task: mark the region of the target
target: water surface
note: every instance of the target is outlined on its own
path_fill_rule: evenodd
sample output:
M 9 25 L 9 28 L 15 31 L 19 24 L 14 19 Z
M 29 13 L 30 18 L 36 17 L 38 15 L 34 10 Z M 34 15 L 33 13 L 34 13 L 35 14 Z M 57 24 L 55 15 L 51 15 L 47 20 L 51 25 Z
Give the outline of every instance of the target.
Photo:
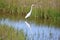
M 27 40 L 59 40 L 60 39 L 60 28 L 57 27 L 55 27 L 51 25 L 43 25 L 43 24 L 37 25 L 36 23 L 30 21 L 20 20 L 19 21 L 14 21 L 9 19 L 0 19 L 0 25 L 8 25 L 8 26 L 11 26 L 14 27 L 16 29 L 20 30 L 20 29 L 23 29 L 24 30 L 24 34 L 27 34 L 28 37 L 26 38 Z M 28 27 L 29 25 L 30 27 Z M 27 22 L 25 23 L 25 22 Z M 28 23 L 26 24 L 26 23 Z M 27 25 L 28 24 L 28 25 Z

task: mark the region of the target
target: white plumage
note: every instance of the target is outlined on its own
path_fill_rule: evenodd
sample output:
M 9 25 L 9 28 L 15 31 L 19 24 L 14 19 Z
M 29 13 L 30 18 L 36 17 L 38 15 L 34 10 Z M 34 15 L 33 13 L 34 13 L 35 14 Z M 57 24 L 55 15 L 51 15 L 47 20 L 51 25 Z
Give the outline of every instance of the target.
M 30 12 L 28 12 L 28 13 L 25 17 L 25 19 L 29 17 L 30 16 L 32 12 L 32 7 L 35 5 L 32 4 Z

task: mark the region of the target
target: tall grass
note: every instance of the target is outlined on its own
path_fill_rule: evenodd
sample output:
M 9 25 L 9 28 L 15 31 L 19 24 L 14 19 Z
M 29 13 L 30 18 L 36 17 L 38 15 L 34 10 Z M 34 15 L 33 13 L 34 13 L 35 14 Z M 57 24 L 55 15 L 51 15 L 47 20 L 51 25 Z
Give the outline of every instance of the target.
M 50 2 L 50 0 L 47 1 L 47 0 L 45 1 L 44 0 L 41 2 L 41 0 L 39 1 L 39 0 L 33 1 L 32 0 L 30 1 L 28 0 L 28 1 L 27 0 L 26 1 L 23 0 L 21 1 L 21 0 L 0 0 L 0 15 L 1 13 L 5 13 L 5 14 L 8 13 L 9 14 L 9 13 L 14 16 L 14 14 L 17 14 L 21 16 L 23 15 L 25 16 L 30 11 L 30 6 L 31 6 L 32 2 L 34 3 L 36 3 L 35 7 L 33 7 L 33 11 L 32 11 L 32 17 L 43 18 L 43 19 L 49 19 L 49 18 L 52 18 L 53 19 L 53 18 L 60 17 L 60 11 L 59 11 L 60 9 L 56 8 L 60 6 L 58 4 L 59 2 L 57 0 L 51 1 L 53 3 L 49 5 Z M 57 1 L 56 3 L 55 1 Z M 54 4 L 56 4 L 55 6 Z M 40 6 L 42 6 L 41 8 Z M 41 5 L 42 2 L 42 5 Z M 30 2 L 28 3 L 28 2 Z M 37 2 L 36 2 L 37 1 Z M 57 2 L 58 2 L 58 3 Z M 53 4 L 53 5 L 52 4 Z M 57 5 L 57 6 L 56 5 Z M 56 7 L 55 7 L 56 6 Z

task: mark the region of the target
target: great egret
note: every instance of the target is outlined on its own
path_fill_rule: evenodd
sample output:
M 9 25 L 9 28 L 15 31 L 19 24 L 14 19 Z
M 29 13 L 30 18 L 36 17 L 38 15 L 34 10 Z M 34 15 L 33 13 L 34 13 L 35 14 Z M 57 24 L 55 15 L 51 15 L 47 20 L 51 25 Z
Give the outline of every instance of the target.
M 30 12 L 28 12 L 28 13 L 25 17 L 25 19 L 29 17 L 30 16 L 32 12 L 32 8 L 34 5 L 33 3 L 30 10 Z

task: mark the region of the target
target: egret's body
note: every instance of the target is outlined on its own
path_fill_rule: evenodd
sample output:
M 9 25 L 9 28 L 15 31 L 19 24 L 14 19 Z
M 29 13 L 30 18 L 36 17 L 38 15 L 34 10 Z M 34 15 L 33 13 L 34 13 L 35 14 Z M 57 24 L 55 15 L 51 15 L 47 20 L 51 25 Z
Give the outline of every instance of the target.
M 32 12 L 32 7 L 35 5 L 32 4 L 30 12 L 25 16 L 25 19 L 29 17 L 30 16 Z

